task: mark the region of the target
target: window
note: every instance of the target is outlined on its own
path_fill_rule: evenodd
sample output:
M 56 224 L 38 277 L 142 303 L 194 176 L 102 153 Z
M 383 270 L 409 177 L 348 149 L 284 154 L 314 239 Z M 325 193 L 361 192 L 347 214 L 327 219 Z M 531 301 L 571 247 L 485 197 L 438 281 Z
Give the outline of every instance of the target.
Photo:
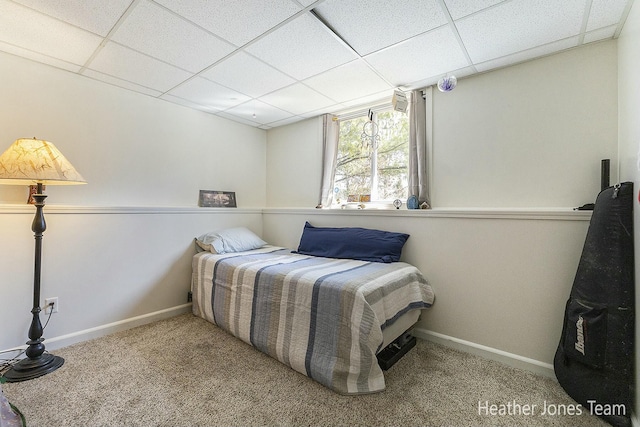
M 396 199 L 407 199 L 408 182 L 409 121 L 407 114 L 387 109 L 340 120 L 340 127 L 336 170 L 334 181 L 334 203 L 341 204 L 348 202 L 368 201 L 375 202 L 390 202 Z

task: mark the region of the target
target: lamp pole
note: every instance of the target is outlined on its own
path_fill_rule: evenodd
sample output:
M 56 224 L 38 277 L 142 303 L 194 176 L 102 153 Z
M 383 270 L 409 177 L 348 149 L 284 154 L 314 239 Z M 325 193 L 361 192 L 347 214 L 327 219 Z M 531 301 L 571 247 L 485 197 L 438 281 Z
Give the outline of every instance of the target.
M 43 234 L 46 228 L 43 209 L 47 195 L 43 194 L 43 183 L 37 183 L 37 194 L 33 195 L 35 202 L 36 212 L 32 225 L 35 241 L 34 282 L 33 307 L 31 311 L 33 317 L 30 326 L 28 336 L 30 340 L 26 342 L 28 346 L 25 352 L 27 357 L 14 365 L 4 375 L 8 382 L 18 382 L 33 379 L 56 370 L 64 364 L 63 358 L 49 354 L 44 354 L 45 349 L 42 326 L 39 315 L 41 310 L 40 303 L 41 259 Z

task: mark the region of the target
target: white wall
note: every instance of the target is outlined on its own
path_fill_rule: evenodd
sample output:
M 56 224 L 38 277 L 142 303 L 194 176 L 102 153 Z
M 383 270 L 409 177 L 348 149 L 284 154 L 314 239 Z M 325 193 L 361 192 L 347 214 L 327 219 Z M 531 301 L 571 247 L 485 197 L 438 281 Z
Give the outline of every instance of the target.
M 456 89 L 448 93 L 433 92 L 433 160 L 432 205 L 437 208 L 464 207 L 574 207 L 593 202 L 600 189 L 600 161 L 606 158 L 612 159 L 612 184 L 617 176 L 617 128 L 616 41 L 607 41 L 586 46 L 536 60 L 460 80 Z M 317 203 L 321 174 L 321 123 L 319 117 L 304 122 L 269 130 L 267 134 L 267 207 L 314 207 Z
M 319 202 L 320 186 L 322 170 L 322 138 L 322 119 L 317 117 L 290 125 L 273 129 L 268 132 L 267 171 L 267 206 L 300 206 L 315 207 Z
M 621 180 L 634 182 L 634 188 L 637 193 L 640 188 L 640 84 L 637 76 L 640 65 L 640 6 L 636 2 L 633 6 L 618 40 L 618 74 L 620 169 Z M 640 411 L 640 317 L 637 310 L 640 305 L 640 292 L 637 285 L 640 275 L 640 205 L 634 203 L 634 221 L 636 289 L 635 296 L 636 300 L 635 353 L 636 390 L 635 399 L 635 425 L 640 426 L 638 415 Z
M 0 52 L 0 153 L 17 138 L 34 136 L 53 141 L 89 183 L 83 186 L 48 186 L 45 213 L 47 224 L 43 246 L 42 298 L 59 296 L 60 312 L 54 315 L 44 335 L 47 339 L 72 334 L 185 305 L 190 284 L 191 256 L 194 252 L 193 238 L 205 232 L 231 226 L 244 225 L 262 234 L 261 210 L 266 202 L 266 132 L 139 94 Z M 34 208 L 26 204 L 27 186 L 0 186 L 0 326 L 0 350 L 21 345 L 26 341 L 32 303 L 34 242 L 31 230 Z M 239 208 L 223 210 L 197 208 L 199 189 L 235 191 Z
M 90 184 L 85 186 L 69 187 L 49 187 L 47 203 L 100 206 L 197 206 L 198 189 L 235 191 L 239 207 L 263 207 L 265 203 L 266 132 L 261 130 L 136 93 L 0 52 L 0 152 L 4 151 L 16 138 L 33 136 L 53 142 Z M 0 203 L 25 203 L 26 187 L 0 186 Z
M 448 93 L 434 91 L 433 176 L 432 200 L 435 207 L 572 207 L 595 201 L 595 196 L 600 190 L 600 165 L 602 159 L 611 158 L 612 176 L 616 177 L 617 151 L 617 124 L 616 41 L 609 41 L 591 45 L 469 78 L 460 80 L 457 89 Z

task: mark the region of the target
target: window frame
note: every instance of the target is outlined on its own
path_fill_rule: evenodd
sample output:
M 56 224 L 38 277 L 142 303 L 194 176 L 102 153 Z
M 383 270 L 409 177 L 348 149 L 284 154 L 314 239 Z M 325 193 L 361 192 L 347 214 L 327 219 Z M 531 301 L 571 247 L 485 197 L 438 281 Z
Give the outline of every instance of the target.
M 340 123 L 346 121 L 366 117 L 371 113 L 375 115 L 388 111 L 394 111 L 393 103 L 388 102 L 378 103 L 363 108 L 361 107 L 355 110 L 340 114 L 335 115 Z M 335 203 L 335 197 L 330 208 L 337 209 L 361 209 L 365 208 L 386 209 L 396 209 L 393 203 L 395 199 L 391 200 L 374 200 L 367 202 L 353 202 L 343 201 L 340 203 Z M 396 199 L 400 199 L 404 205 L 406 202 L 406 193 L 404 197 L 396 197 Z M 337 150 L 340 151 L 340 140 L 338 140 L 338 145 Z M 408 173 L 408 168 L 409 156 L 407 156 L 407 175 Z M 334 175 L 333 187 L 335 188 L 335 175 Z M 407 114 L 407 121 L 409 120 L 408 111 L 404 114 Z M 407 138 L 407 144 L 410 142 Z

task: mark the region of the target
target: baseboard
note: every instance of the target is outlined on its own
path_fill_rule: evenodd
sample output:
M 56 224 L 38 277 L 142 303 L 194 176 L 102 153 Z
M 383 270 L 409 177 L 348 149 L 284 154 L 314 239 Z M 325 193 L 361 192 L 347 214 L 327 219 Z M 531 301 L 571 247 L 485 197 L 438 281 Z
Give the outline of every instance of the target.
M 541 375 L 555 379 L 555 375 L 553 365 L 529 358 L 479 344 L 438 333 L 421 328 L 414 328 L 412 333 L 416 337 L 437 343 L 452 348 L 469 353 L 491 360 L 497 361 L 512 367 L 529 371 Z
M 60 336 L 49 338 L 46 339 L 46 346 L 47 350 L 54 350 L 74 344 L 105 336 L 117 332 L 179 315 L 191 311 L 192 302 L 181 305 L 138 316 L 103 325 L 96 327 L 83 330 Z

